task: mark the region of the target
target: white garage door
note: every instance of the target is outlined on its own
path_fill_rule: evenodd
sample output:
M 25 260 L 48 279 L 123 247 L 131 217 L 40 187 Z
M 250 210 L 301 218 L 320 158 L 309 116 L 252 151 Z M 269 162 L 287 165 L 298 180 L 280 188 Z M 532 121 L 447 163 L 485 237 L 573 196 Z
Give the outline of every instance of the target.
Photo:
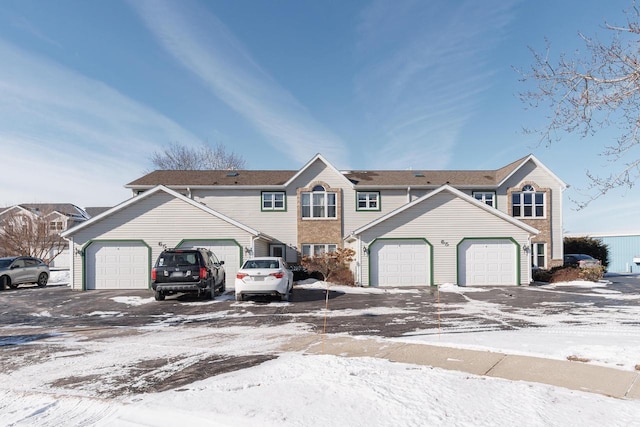
M 86 289 L 149 289 L 149 272 L 150 264 L 148 247 L 141 242 L 93 242 L 86 250 Z
M 430 265 L 429 246 L 423 240 L 381 240 L 374 242 L 370 251 L 371 261 L 371 286 L 419 286 L 430 285 Z
M 233 288 L 236 274 L 240 266 L 241 258 L 240 260 L 241 247 L 233 240 L 185 240 L 180 245 L 181 248 L 205 248 L 211 250 L 219 260 L 224 261 L 224 265 L 226 277 L 226 287 L 229 289 Z
M 506 239 L 492 239 L 480 240 L 468 239 L 461 243 L 458 254 L 459 264 L 460 285 L 466 286 L 497 285 L 517 285 L 517 261 L 516 256 L 517 246 L 513 241 Z

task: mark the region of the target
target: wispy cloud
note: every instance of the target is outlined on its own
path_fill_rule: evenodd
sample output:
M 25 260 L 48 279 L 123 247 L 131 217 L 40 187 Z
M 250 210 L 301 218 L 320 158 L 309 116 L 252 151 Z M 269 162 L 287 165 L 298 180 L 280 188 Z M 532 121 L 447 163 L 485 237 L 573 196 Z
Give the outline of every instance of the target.
M 159 42 L 181 64 L 199 77 L 216 96 L 241 115 L 268 139 L 277 149 L 298 162 L 305 162 L 316 153 L 320 152 L 337 164 L 343 166 L 348 162 L 346 146 L 340 139 L 313 118 L 312 114 L 255 62 L 250 53 L 218 18 L 195 3 L 151 0 L 136 0 L 130 2 Z
M 360 16 L 357 47 L 362 69 L 356 79 L 356 94 L 370 122 L 378 124 L 380 129 L 376 141 L 381 148 L 373 155 L 383 160 L 385 167 L 405 168 L 415 166 L 446 169 L 459 138 L 460 131 L 478 106 L 478 99 L 488 89 L 493 70 L 488 57 L 501 40 L 505 28 L 510 22 L 513 2 L 480 2 L 470 1 L 458 2 L 456 7 L 444 0 L 434 1 L 393 2 L 382 0 L 372 3 Z M 393 161 L 389 161 L 391 152 L 396 154 Z
M 0 143 L 3 155 L 2 191 L 0 205 L 28 202 L 71 202 L 83 205 L 111 205 L 119 202 L 130 195 L 122 186 L 140 175 L 147 165 L 150 153 L 159 146 L 174 141 L 196 144 L 197 138 L 164 116 L 134 101 L 99 81 L 92 80 L 42 57 L 28 53 L 0 39 L 0 57 L 3 63 L 0 69 Z

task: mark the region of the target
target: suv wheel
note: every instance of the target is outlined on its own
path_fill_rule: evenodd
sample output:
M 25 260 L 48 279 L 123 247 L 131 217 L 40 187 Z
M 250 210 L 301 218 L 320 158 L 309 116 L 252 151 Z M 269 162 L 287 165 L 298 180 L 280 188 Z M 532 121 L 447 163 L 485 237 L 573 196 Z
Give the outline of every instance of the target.
M 37 284 L 39 287 L 43 287 L 47 285 L 48 279 L 48 275 L 45 273 L 40 273 L 39 278 L 38 276 Z
M 161 301 L 165 300 L 165 296 L 162 292 L 158 291 L 156 291 L 155 294 L 155 300 L 157 301 Z

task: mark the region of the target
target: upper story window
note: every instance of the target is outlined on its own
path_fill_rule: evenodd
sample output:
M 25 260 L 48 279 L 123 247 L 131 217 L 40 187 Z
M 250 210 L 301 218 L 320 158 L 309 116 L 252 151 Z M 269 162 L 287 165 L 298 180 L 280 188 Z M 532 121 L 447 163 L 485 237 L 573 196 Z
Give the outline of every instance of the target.
M 473 192 L 473 197 L 477 200 L 486 204 L 492 207 L 496 207 L 495 197 L 495 193 L 493 192 Z
M 262 192 L 262 211 L 286 211 L 286 201 L 285 192 Z
M 380 192 L 357 192 L 357 211 L 380 211 Z
M 318 185 L 313 188 L 312 192 L 305 192 L 301 193 L 302 218 L 337 218 L 337 197 L 336 193 L 327 192 L 323 186 Z
M 63 222 L 59 221 L 51 221 L 49 225 L 50 230 L 51 232 L 62 231 L 64 228 Z
M 530 185 L 525 185 L 520 192 L 516 192 L 512 193 L 512 217 L 535 218 L 541 218 L 545 217 L 545 193 L 541 192 L 535 192 L 534 188 Z

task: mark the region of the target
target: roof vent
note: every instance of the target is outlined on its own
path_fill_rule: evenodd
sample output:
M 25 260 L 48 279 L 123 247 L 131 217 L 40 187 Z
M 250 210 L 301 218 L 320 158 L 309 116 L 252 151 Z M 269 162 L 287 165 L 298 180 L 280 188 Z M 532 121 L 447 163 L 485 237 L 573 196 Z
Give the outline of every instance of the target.
M 226 176 L 229 177 L 235 177 L 239 175 L 239 173 L 234 171 L 230 172 L 228 172 Z
M 419 172 L 415 172 L 414 175 L 416 177 L 424 177 L 425 175 L 423 173 Z

